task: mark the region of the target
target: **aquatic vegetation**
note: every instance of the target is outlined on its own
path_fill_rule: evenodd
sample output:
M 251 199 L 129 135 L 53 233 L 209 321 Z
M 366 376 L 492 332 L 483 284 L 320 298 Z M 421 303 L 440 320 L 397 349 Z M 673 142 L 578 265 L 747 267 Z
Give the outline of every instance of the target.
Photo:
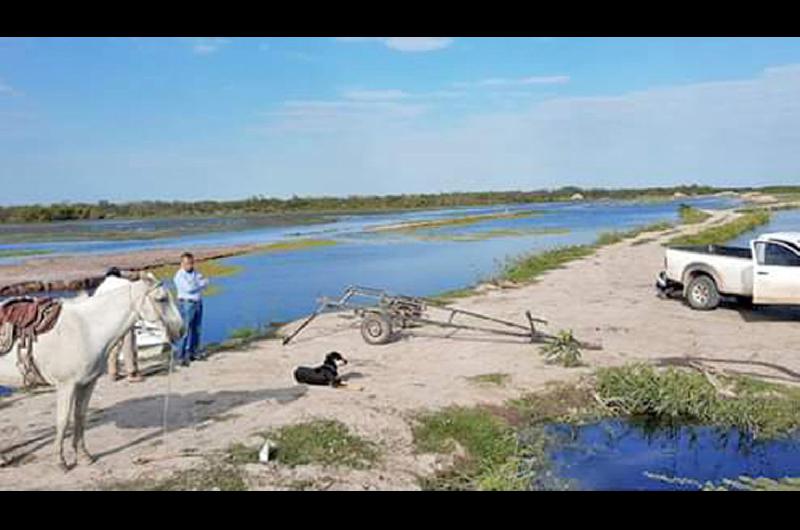
M 22 257 L 29 256 L 42 255 L 52 253 L 52 250 L 36 249 L 0 249 L 0 258 L 15 257 Z
M 743 213 L 741 216 L 729 222 L 719 225 L 710 227 L 693 235 L 686 235 L 678 236 L 669 240 L 665 245 L 696 245 L 723 244 L 726 242 L 769 222 L 771 218 L 771 213 L 767 210 L 761 209 Z
M 705 221 L 711 217 L 712 215 L 699 209 L 685 204 L 681 204 L 678 211 L 682 224 L 697 224 Z
M 313 248 L 336 245 L 338 242 L 334 240 L 318 239 L 299 239 L 295 240 L 283 241 L 259 246 L 255 253 L 262 252 L 284 252 L 309 249 Z
M 490 384 L 500 386 L 504 386 L 510 378 L 510 374 L 506 373 L 487 373 L 466 378 L 471 382 L 479 384 Z
M 379 226 L 371 229 L 371 231 L 390 232 L 416 232 L 422 230 L 426 230 L 447 227 L 472 225 L 482 222 L 503 219 L 512 219 L 525 218 L 542 215 L 545 211 L 531 210 L 526 211 L 494 213 L 450 218 L 438 220 L 412 222 L 386 226 Z
M 771 384 L 745 377 L 718 376 L 718 384 L 727 385 L 722 391 L 703 373 L 672 368 L 660 372 L 648 365 L 628 365 L 623 367 L 606 368 L 598 370 L 596 386 L 599 397 L 606 406 L 620 414 L 631 416 L 647 416 L 665 424 L 692 423 L 737 428 L 758 437 L 768 438 L 792 431 L 800 426 L 800 390 Z
M 282 427 L 273 431 L 262 433 L 263 437 L 274 440 L 276 444 L 275 458 L 277 462 L 289 466 L 316 464 L 364 469 L 371 467 L 379 458 L 379 453 L 376 445 L 351 432 L 345 424 L 335 420 L 325 420 L 321 419 Z
M 576 367 L 582 365 L 580 343 L 574 336 L 572 330 L 560 330 L 554 338 L 541 347 L 540 350 L 547 363 L 554 364 L 559 364 L 565 367 Z
M 531 228 L 527 229 L 499 229 L 461 234 L 423 234 L 416 236 L 419 239 L 431 241 L 450 241 L 473 242 L 505 237 L 518 237 L 538 235 L 561 235 L 570 233 L 571 229 L 561 228 Z
M 625 240 L 634 238 L 644 233 L 657 232 L 668 230 L 674 227 L 670 222 L 659 222 L 625 231 L 614 231 L 601 233 L 595 243 L 595 247 L 601 247 L 621 242 Z
M 195 268 L 206 277 L 210 279 L 211 283 L 204 291 L 204 296 L 213 296 L 221 293 L 221 286 L 213 282 L 214 278 L 233 276 L 233 275 L 238 274 L 243 270 L 243 266 L 227 264 L 215 259 L 216 260 L 196 261 Z M 178 265 L 163 265 L 147 270 L 162 280 L 172 280 L 178 269 Z

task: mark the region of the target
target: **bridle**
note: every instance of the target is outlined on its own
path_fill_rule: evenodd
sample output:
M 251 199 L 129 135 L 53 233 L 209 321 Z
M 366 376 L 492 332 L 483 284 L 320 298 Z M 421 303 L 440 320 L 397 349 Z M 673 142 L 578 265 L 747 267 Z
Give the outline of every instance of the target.
M 129 287 L 129 300 L 134 309 L 134 311 L 139 318 L 145 319 L 143 307 L 145 303 L 156 290 L 163 288 L 163 281 L 157 281 L 154 285 L 150 286 L 145 292 L 139 301 L 134 306 L 133 299 L 133 283 Z M 152 306 L 160 322 L 165 325 L 167 324 L 167 318 L 160 303 L 153 303 Z M 168 290 L 165 289 L 167 301 L 173 301 L 172 293 Z

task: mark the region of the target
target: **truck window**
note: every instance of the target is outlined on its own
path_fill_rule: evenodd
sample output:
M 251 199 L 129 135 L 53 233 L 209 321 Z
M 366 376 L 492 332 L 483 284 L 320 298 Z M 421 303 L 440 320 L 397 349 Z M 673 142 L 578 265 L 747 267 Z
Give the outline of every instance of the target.
M 800 256 L 788 249 L 780 245 L 770 243 L 766 244 L 760 244 L 756 246 L 757 250 L 757 259 L 759 264 L 770 266 L 781 266 L 800 267 Z

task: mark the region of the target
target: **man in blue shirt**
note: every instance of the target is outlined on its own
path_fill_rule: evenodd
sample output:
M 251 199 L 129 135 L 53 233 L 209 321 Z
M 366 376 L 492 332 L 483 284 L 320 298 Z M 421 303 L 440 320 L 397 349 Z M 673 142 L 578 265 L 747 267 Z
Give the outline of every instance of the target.
M 180 312 L 186 326 L 187 332 L 181 340 L 175 356 L 182 366 L 189 366 L 190 361 L 201 359 L 197 352 L 200 340 L 200 331 L 202 319 L 202 292 L 209 284 L 208 280 L 199 272 L 194 269 L 194 256 L 186 251 L 181 257 L 181 266 L 174 276 L 174 281 L 177 291 Z

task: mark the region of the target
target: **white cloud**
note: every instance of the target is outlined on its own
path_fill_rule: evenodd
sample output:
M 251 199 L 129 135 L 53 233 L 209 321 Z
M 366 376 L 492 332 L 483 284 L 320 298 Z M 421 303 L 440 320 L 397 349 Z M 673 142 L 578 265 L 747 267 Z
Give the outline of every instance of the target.
M 472 82 L 460 82 L 454 83 L 454 86 L 461 87 L 492 87 L 515 86 L 563 84 L 570 82 L 570 76 L 564 75 L 552 75 L 550 76 L 532 76 L 520 78 L 489 78 Z
M 11 86 L 0 79 L 0 95 L 8 95 L 10 96 L 19 94 L 19 92 Z
M 385 127 L 420 116 L 427 109 L 427 105 L 402 103 L 390 100 L 354 100 L 291 100 L 283 102 L 278 109 L 266 114 L 271 119 L 267 129 L 272 130 L 287 130 L 333 132 L 344 130 L 364 130 L 364 127 L 379 125 Z
M 229 39 L 214 37 L 215 38 L 207 37 L 200 38 L 194 38 L 192 44 L 191 48 L 194 53 L 200 55 L 207 55 L 216 52 L 225 45 L 229 43 Z
M 518 104 L 505 111 L 487 111 L 485 106 L 445 125 L 420 118 L 427 115 L 426 108 L 409 105 L 407 101 L 300 103 L 285 106 L 283 118 L 314 118 L 319 131 L 336 131 L 315 143 L 314 168 L 330 168 L 329 173 L 348 186 L 371 184 L 370 192 L 381 193 L 427 191 L 446 189 L 526 189 L 569 184 L 588 186 L 643 186 L 696 181 L 719 185 L 747 185 L 800 181 L 800 64 L 768 69 L 753 78 L 662 87 L 604 97 L 551 97 L 542 101 L 518 100 Z M 304 162 L 295 159 L 294 175 L 303 176 Z M 310 179 L 308 193 L 314 190 Z M 342 188 L 344 194 L 355 190 Z
M 351 90 L 343 93 L 344 98 L 353 100 L 376 101 L 395 100 L 408 98 L 410 95 L 405 91 L 394 89 L 387 89 L 385 90 Z
M 379 42 L 391 49 L 404 52 L 424 52 L 437 50 L 445 48 L 449 46 L 453 43 L 453 39 L 448 37 L 339 37 L 335 39 L 344 42 Z

